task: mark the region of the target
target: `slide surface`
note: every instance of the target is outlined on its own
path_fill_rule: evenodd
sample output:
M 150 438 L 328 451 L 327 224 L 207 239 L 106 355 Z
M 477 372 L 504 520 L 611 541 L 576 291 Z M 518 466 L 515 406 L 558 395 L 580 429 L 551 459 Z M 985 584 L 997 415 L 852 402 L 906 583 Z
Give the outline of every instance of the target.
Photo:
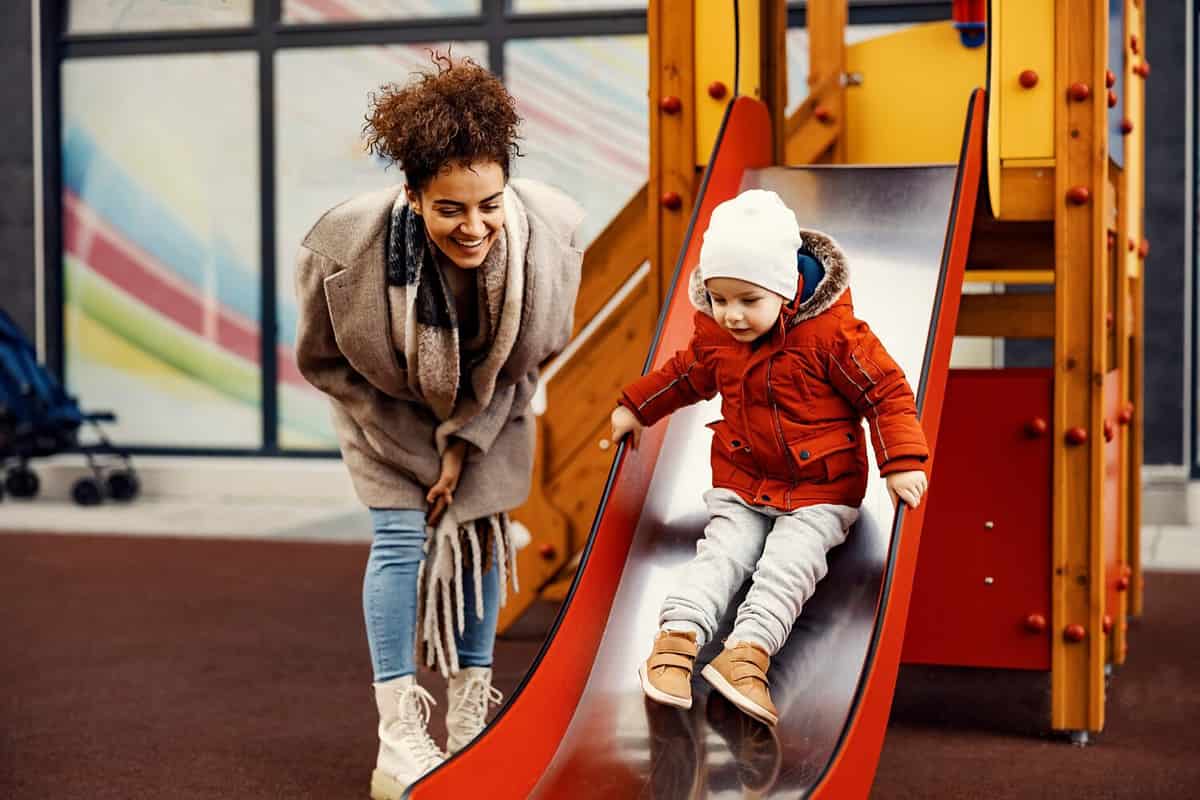
M 413 798 L 465 797 L 475 790 L 506 798 L 633 798 L 866 796 L 874 774 L 892 697 L 924 509 L 896 513 L 875 467 L 859 524 L 829 558 L 830 568 L 771 667 L 772 693 L 782 717 L 775 731 L 748 722 L 696 675 L 694 707 L 686 712 L 645 701 L 635 670 L 649 652 L 660 604 L 678 568 L 690 557 L 707 521 L 701 495 L 710 486 L 708 422 L 719 416 L 719 400 L 688 407 L 646 433 L 637 452 L 621 447 L 574 585 L 534 669 L 488 729 L 473 745 L 410 789 Z M 836 238 L 848 256 L 856 314 L 869 323 L 910 379 L 930 444 L 934 447 L 982 157 L 982 92 L 975 92 L 968 107 L 961 164 L 905 167 L 770 167 L 770 120 L 759 102 L 741 97 L 730 106 L 703 185 L 673 289 L 649 363 L 655 367 L 688 342 L 692 309 L 686 297 L 687 279 L 697 261 L 701 235 L 714 206 L 747 188 L 769 188 L 781 194 L 804 227 L 820 230 Z M 701 652 L 700 665 L 715 655 L 719 640 Z

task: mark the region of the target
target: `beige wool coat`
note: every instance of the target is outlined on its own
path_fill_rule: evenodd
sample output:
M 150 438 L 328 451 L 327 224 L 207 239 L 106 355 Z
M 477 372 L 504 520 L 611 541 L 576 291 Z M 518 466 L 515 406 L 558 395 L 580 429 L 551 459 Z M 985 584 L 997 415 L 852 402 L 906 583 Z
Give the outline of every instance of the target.
M 307 380 L 331 398 L 334 427 L 358 497 L 368 507 L 424 509 L 427 490 L 440 475 L 440 449 L 434 434 L 440 422 L 411 390 L 403 359 L 403 332 L 391 331 L 386 274 L 386 246 L 392 211 L 402 189 L 401 185 L 355 197 L 325 213 L 302 241 L 296 272 L 298 304 L 297 363 Z M 524 297 L 518 337 L 498 376 L 492 403 L 455 435 L 472 443 L 453 504 L 453 515 L 460 523 L 505 512 L 520 506 L 529 495 L 535 431 L 530 405 L 539 377 L 539 365 L 566 346 L 573 326 L 573 311 L 580 280 L 582 253 L 575 244 L 575 232 L 583 214 L 578 205 L 557 190 L 534 181 L 513 179 L 506 189 L 506 202 L 518 201 L 528 220 Z M 488 435 L 472 436 L 472 428 L 486 430 Z

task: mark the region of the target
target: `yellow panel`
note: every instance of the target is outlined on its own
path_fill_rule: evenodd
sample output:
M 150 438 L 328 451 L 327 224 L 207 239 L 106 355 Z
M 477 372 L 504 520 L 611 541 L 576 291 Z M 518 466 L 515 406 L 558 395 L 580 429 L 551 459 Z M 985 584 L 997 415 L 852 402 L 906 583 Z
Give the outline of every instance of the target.
M 1054 158 L 1055 79 L 1054 66 L 1054 9 L 1052 0 L 1023 0 L 1018 4 L 993 4 L 993 20 L 998 14 L 997 7 L 1004 8 L 1003 25 L 998 29 L 999 71 L 993 75 L 993 87 L 999 95 L 1000 111 L 1000 158 L 1005 159 Z M 1028 70 L 1037 74 L 1037 84 L 1031 88 L 1024 88 L 1019 81 L 1019 75 Z
M 986 72 L 986 47 L 965 48 L 951 22 L 939 22 L 920 25 L 846 47 L 847 72 L 860 75 L 863 83 L 846 89 L 846 125 L 847 163 L 885 164 L 957 162 L 960 152 L 965 114 L 971 90 L 984 87 Z
M 733 99 L 734 83 L 734 33 L 733 4 L 706 1 L 695 3 L 695 66 L 696 150 L 698 163 L 706 164 L 723 117 L 726 105 Z M 740 20 L 739 94 L 756 98 L 761 97 L 760 54 L 760 0 L 740 0 L 739 8 Z M 719 81 L 729 87 L 727 96 L 718 100 L 708 94 L 709 85 Z

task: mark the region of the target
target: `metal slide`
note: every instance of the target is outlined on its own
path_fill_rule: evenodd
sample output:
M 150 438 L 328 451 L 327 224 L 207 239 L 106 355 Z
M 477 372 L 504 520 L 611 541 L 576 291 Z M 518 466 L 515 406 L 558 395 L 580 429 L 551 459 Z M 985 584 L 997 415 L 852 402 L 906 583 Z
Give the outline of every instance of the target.
M 830 569 L 771 668 L 772 692 L 782 718 L 775 731 L 747 721 L 696 674 L 694 707 L 686 712 L 645 701 L 635 670 L 648 653 L 664 594 L 678 568 L 690 557 L 707 521 L 701 495 L 710 486 L 708 422 L 719 416 L 719 400 L 687 408 L 647 432 L 638 451 L 621 448 L 575 584 L 532 672 L 490 727 L 473 745 L 409 790 L 413 798 L 464 798 L 480 792 L 501 798 L 637 798 L 866 797 L 874 774 L 892 697 L 923 512 L 896 513 L 875 470 L 859 522 L 842 546 L 830 553 Z M 730 106 L 708 171 L 650 363 L 655 367 L 687 342 L 691 330 L 686 281 L 698 258 L 700 236 L 714 205 L 750 187 L 775 189 L 795 211 L 802 226 L 823 231 L 836 238 L 848 255 L 856 313 L 869 322 L 914 385 L 925 431 L 934 445 L 982 156 L 982 91 L 971 97 L 959 166 L 770 168 L 770 125 L 763 106 L 743 97 Z M 700 664 L 715 654 L 720 640 L 701 653 Z

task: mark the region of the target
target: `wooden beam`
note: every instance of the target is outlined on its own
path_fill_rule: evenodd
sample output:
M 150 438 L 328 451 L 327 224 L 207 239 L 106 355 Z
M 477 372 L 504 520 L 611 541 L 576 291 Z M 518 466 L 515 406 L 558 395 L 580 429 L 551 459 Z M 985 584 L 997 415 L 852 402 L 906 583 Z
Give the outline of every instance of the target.
M 1055 171 L 1053 166 L 1037 165 L 1028 166 L 1019 161 L 1006 161 L 1001 164 L 1000 175 L 1004 220 L 1023 221 L 1053 220 L 1056 208 L 1055 183 Z
M 975 269 L 968 266 L 964 276 L 964 283 L 998 283 L 1012 285 L 1052 285 L 1055 281 L 1055 274 L 1053 270 L 1024 269 Z
M 1013 338 L 1053 338 L 1055 331 L 1054 321 L 1055 301 L 1053 294 L 965 294 L 961 296 L 956 335 Z
M 822 93 L 821 104 L 829 114 L 832 121 L 828 126 L 836 131 L 832 147 L 832 158 L 835 163 L 844 163 L 846 155 L 846 144 L 841 132 L 846 107 L 844 94 L 843 77 L 846 71 L 845 32 L 848 22 L 848 0 L 827 0 L 823 2 L 809 3 L 806 8 L 809 37 L 809 87 L 827 86 L 828 90 Z M 811 163 L 815 158 L 794 161 L 789 154 L 789 163 Z
M 1103 418 L 1104 259 L 1107 140 L 1107 110 L 1102 89 L 1107 66 L 1108 0 L 1055 0 L 1055 95 L 1057 99 L 1055 143 L 1055 260 L 1056 266 L 1055 361 L 1052 556 L 1052 727 L 1081 733 L 1102 730 L 1104 723 L 1105 638 L 1101 629 L 1105 603 L 1104 556 L 1102 544 Z M 1094 88 L 1088 100 L 1079 103 L 1068 99 L 1068 86 L 1081 81 Z M 1068 444 L 1067 433 L 1078 429 L 1086 433 L 1086 443 Z M 1068 200 L 1083 188 L 1089 197 L 1081 203 Z
M 649 227 L 646 213 L 648 190 L 645 183 L 586 250 L 583 262 L 581 284 L 576 305 L 573 336 L 578 334 L 650 256 Z
M 1124 190 L 1122 194 L 1117 245 L 1122 267 L 1118 281 L 1120 292 L 1117 333 L 1118 346 L 1125 354 L 1122 397 L 1134 410 L 1124 438 L 1125 520 L 1126 541 L 1123 557 L 1131 572 L 1125 615 L 1140 616 L 1143 610 L 1143 576 L 1141 562 L 1141 476 L 1144 442 L 1143 410 L 1144 380 L 1144 275 L 1138 247 L 1145 237 L 1144 221 L 1145 141 L 1145 78 L 1135 73 L 1134 68 L 1146 63 L 1145 51 L 1130 56 L 1128 46 L 1131 36 L 1137 36 L 1140 42 L 1146 43 L 1144 0 L 1125 0 L 1126 37 L 1125 110 L 1134 127 L 1125 144 Z M 1125 652 L 1125 621 L 1122 617 L 1117 627 L 1120 633 L 1118 657 L 1123 661 Z
M 788 91 L 787 70 L 787 46 L 786 37 L 788 25 L 786 0 L 762 0 L 760 39 L 762 46 L 760 50 L 760 74 L 762 82 L 762 98 L 770 112 L 773 130 L 774 162 L 778 164 L 786 163 L 786 136 Z
M 570 557 L 568 519 L 549 499 L 545 468 L 546 441 L 544 418 L 539 418 L 530 496 L 524 504 L 512 513 L 513 518 L 524 524 L 532 534 L 532 542 L 518 553 L 517 564 L 519 578 L 519 591 L 509 595 L 505 604 L 500 610 L 496 630 L 503 632 L 524 613 L 537 598 L 541 587 L 557 573 Z
M 696 197 L 696 156 L 694 56 L 694 32 L 695 10 L 693 0 L 651 0 L 647 14 L 650 61 L 650 168 L 647 205 L 650 236 L 651 290 L 656 308 L 661 307 L 671 280 Z M 665 98 L 678 98 L 678 110 L 665 110 L 660 104 Z M 664 206 L 666 196 L 677 198 L 678 205 Z
M 563 471 L 578 449 L 586 444 L 593 430 L 611 411 L 622 387 L 639 373 L 652 338 L 660 305 L 650 291 L 652 275 L 648 275 L 629 297 L 593 334 L 586 348 L 581 349 L 552 379 L 547 388 L 547 414 L 553 421 L 547 428 L 547 474 L 552 482 Z

